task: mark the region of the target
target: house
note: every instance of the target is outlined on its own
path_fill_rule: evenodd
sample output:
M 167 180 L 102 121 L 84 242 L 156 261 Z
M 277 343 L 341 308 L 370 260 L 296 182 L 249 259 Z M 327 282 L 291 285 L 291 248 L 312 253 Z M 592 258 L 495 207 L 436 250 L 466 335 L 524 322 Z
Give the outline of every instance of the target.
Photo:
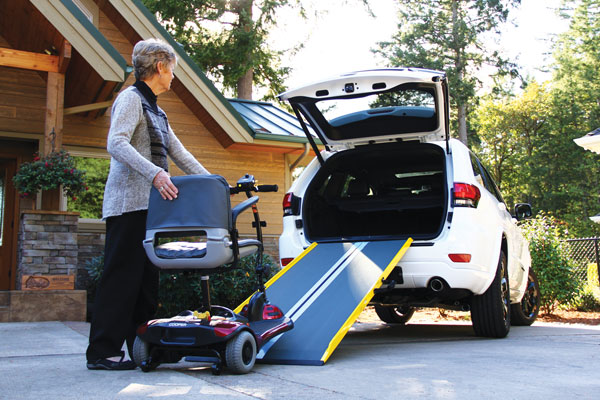
M 76 157 L 108 158 L 105 148 L 110 118 L 110 107 L 118 92 L 134 82 L 131 65 L 132 46 L 139 40 L 155 37 L 168 41 L 178 52 L 179 60 L 171 90 L 159 97 L 159 105 L 166 111 L 173 129 L 184 144 L 210 172 L 224 176 L 231 184 L 246 173 L 253 173 L 261 183 L 280 185 L 280 193 L 261 195 L 261 217 L 266 220 L 265 237 L 267 248 L 276 253 L 277 239 L 282 229 L 281 206 L 282 190 L 291 184 L 290 165 L 294 165 L 308 153 L 307 140 L 293 124 L 293 117 L 275 118 L 270 123 L 263 113 L 276 109 L 267 103 L 227 100 L 174 41 L 139 0 L 0 0 L 0 187 L 0 222 L 0 291 L 21 290 L 24 275 L 42 275 L 63 274 L 74 276 L 88 258 L 102 250 L 104 225 L 99 221 L 79 221 L 77 214 L 66 212 L 68 200 L 57 194 L 37 196 L 36 200 L 20 199 L 12 184 L 12 178 L 21 163 L 32 160 L 35 152 L 47 154 L 53 149 L 65 148 Z M 249 214 L 240 221 L 241 234 L 251 233 Z M 48 238 L 56 234 L 56 224 L 61 226 L 60 244 L 49 244 Z M 170 172 L 175 175 L 181 172 L 173 165 Z M 37 245 L 41 236 L 45 246 Z M 74 287 L 81 288 L 76 278 Z M 38 211 L 48 207 L 51 211 Z

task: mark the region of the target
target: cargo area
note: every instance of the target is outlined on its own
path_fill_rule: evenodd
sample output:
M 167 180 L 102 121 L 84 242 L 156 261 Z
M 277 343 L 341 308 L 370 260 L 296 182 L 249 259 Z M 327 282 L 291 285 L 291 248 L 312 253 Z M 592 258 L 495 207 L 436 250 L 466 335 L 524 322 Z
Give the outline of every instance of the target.
M 363 146 L 335 154 L 327 160 L 309 186 L 302 203 L 305 234 L 310 241 L 345 240 L 357 240 L 399 238 L 410 236 L 415 239 L 432 239 L 438 236 L 445 220 L 448 195 L 444 149 L 433 143 L 401 143 Z

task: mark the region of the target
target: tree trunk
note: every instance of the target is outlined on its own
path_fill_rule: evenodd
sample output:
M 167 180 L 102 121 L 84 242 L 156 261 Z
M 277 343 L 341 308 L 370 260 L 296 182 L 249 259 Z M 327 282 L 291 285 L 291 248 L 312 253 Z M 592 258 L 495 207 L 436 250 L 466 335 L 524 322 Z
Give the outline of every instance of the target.
M 253 69 L 252 65 L 251 54 L 247 54 L 246 58 L 247 62 L 246 68 L 248 68 L 243 76 L 238 79 L 237 84 L 237 97 L 241 99 L 252 100 L 253 78 Z M 253 27 L 252 12 L 253 0 L 237 0 L 237 11 L 239 19 L 240 28 L 249 33 Z
M 466 105 L 464 104 L 459 104 L 458 107 L 458 129 L 459 139 L 463 144 L 467 145 L 467 135 L 466 112 Z
M 237 82 L 237 98 L 243 99 L 252 100 L 253 80 L 253 70 L 251 67 Z
M 459 1 L 452 1 L 452 23 L 453 45 L 455 53 L 455 66 L 459 81 L 462 82 L 464 78 L 465 70 L 465 63 L 463 58 L 462 49 L 459 44 L 460 42 L 458 27 L 459 19 L 458 13 Z M 457 106 L 458 131 L 459 139 L 463 144 L 467 145 L 466 106 L 462 94 L 460 93 L 456 100 Z

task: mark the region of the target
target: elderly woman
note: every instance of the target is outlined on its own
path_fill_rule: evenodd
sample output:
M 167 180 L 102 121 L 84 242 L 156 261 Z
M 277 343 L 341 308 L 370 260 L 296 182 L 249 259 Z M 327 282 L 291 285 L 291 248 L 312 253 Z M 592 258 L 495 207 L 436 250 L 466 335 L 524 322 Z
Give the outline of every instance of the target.
M 207 170 L 185 149 L 169 125 L 166 114 L 157 104 L 157 96 L 169 90 L 177 60 L 175 52 L 171 46 L 159 40 L 151 39 L 136 43 L 132 54 L 136 82 L 118 95 L 112 107 L 110 128 L 107 141 L 107 149 L 111 156 L 110 170 L 104 194 L 103 217 L 106 221 L 106 236 L 104 269 L 95 302 L 87 354 L 87 369 L 123 370 L 134 369 L 137 365 L 131 360 L 125 360 L 122 346 L 125 341 L 131 358 L 136 327 L 152 317 L 157 307 L 158 283 L 158 270 L 149 262 L 142 245 L 145 234 L 145 225 L 151 184 L 158 189 L 164 200 L 172 200 L 177 197 L 178 191 L 169 178 L 167 154 L 186 174 L 208 174 Z

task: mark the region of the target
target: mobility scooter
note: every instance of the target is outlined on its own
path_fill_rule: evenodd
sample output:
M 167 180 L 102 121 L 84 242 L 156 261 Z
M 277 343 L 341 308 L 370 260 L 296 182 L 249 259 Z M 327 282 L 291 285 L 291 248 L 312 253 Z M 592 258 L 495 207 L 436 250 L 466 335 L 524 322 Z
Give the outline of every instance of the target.
M 144 246 L 150 261 L 160 269 L 174 271 L 201 270 L 202 305 L 198 310 L 182 312 L 171 318 L 151 320 L 139 327 L 133 349 L 133 359 L 145 373 L 164 363 L 177 363 L 184 357 L 186 361 L 212 363 L 212 374 L 220 374 L 223 367 L 236 374 L 249 373 L 254 366 L 257 353 L 264 344 L 274 337 L 293 328 L 293 322 L 283 314 L 278 307 L 268 303 L 264 284 L 265 268 L 262 264 L 263 255 L 262 228 L 266 223 L 260 220 L 256 204 L 259 199 L 252 192 L 278 191 L 276 185 L 256 185 L 253 175 L 246 175 L 239 180 L 235 187 L 230 187 L 223 177 L 215 175 L 191 175 L 171 178 L 179 190 L 178 198 L 172 201 L 164 201 L 153 187 L 150 198 Z M 258 289 L 244 309 L 238 314 L 227 308 L 210 304 L 209 275 L 228 271 L 237 267 L 240 257 L 256 254 L 256 267 Z M 249 208 L 253 211 L 256 239 L 239 239 L 236 224 L 239 214 Z M 244 192 L 248 196 L 246 200 L 231 208 L 230 195 Z M 166 238 L 177 238 L 182 240 L 163 243 Z

